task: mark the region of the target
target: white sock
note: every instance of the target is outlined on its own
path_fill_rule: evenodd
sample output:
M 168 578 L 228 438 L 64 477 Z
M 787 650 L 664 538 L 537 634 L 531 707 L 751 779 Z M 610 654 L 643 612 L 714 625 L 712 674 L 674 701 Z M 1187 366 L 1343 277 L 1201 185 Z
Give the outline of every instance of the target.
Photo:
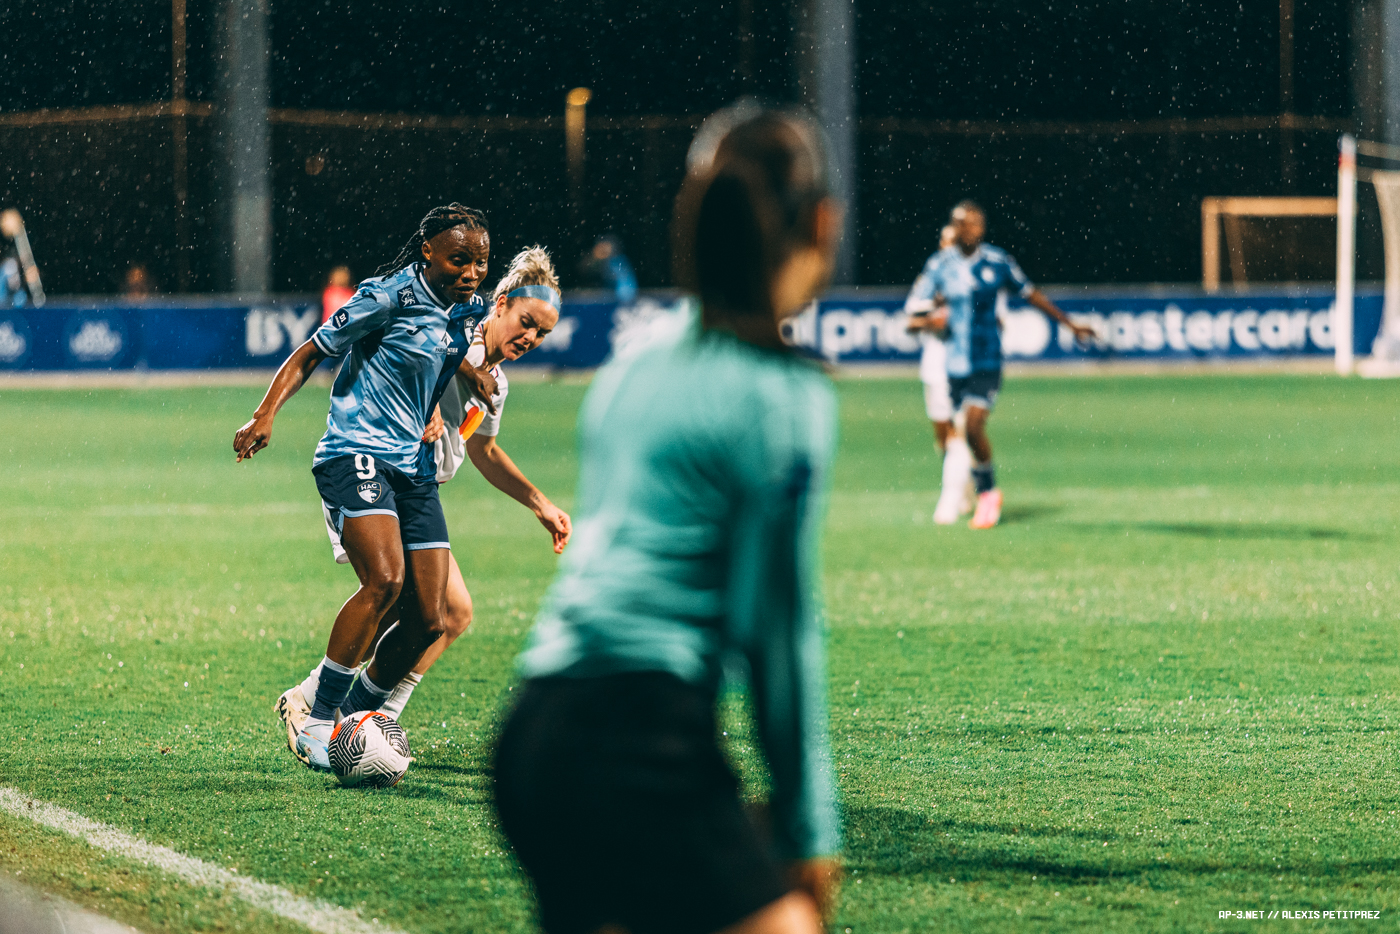
M 400 719 L 403 710 L 417 685 L 421 682 L 423 675 L 415 672 L 410 672 L 394 687 L 389 696 L 380 706 L 379 710 L 396 720 Z
M 316 694 L 319 684 L 320 662 L 311 671 L 309 675 L 301 684 L 301 692 L 308 707 L 314 703 Z
M 391 692 L 382 688 L 372 681 L 367 672 L 367 668 L 360 672 L 359 676 L 365 688 L 373 695 L 377 697 L 388 697 Z
M 942 496 L 956 496 L 961 498 L 964 489 L 971 477 L 972 455 L 966 440 L 960 436 L 949 437 L 942 467 Z

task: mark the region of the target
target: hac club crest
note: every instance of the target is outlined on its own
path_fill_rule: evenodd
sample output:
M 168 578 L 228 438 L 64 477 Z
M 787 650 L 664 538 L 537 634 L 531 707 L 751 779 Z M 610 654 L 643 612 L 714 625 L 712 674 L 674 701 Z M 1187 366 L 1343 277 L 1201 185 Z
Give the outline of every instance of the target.
M 398 296 L 401 306 L 406 307 L 416 304 L 414 293 L 411 286 L 405 286 L 398 294 Z
M 360 483 L 357 488 L 357 492 L 361 499 L 370 504 L 376 503 L 380 498 L 383 491 L 383 487 L 379 481 L 371 480 Z

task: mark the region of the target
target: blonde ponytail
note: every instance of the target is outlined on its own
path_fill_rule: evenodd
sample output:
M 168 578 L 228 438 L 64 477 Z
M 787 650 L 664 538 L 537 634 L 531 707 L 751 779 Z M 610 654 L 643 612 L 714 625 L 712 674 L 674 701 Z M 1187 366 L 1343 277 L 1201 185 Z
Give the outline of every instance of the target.
M 556 292 L 560 292 L 560 285 L 551 259 L 547 251 L 538 244 L 521 251 L 513 258 L 507 271 L 495 287 L 492 298 L 494 302 L 513 291 L 524 286 L 544 286 Z

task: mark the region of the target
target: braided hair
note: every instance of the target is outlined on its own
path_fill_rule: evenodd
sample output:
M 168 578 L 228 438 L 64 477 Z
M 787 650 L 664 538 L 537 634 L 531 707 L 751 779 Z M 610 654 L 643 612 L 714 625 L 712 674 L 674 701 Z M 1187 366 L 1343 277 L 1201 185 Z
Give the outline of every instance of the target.
M 422 245 L 442 232 L 461 225 L 469 230 L 488 230 L 486 216 L 482 211 L 454 202 L 448 205 L 435 207 L 426 214 L 416 230 L 392 261 L 382 266 L 376 271 L 376 275 L 382 277 L 392 275 L 422 258 Z

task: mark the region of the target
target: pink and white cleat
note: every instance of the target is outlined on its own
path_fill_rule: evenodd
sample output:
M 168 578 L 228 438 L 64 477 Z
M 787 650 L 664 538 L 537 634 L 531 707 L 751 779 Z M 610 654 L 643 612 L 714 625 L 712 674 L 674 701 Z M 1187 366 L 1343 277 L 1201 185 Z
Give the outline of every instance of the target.
M 973 529 L 988 529 L 997 525 L 1000 521 L 1002 505 L 1002 494 L 999 489 L 995 488 L 978 495 L 976 511 L 968 526 Z

